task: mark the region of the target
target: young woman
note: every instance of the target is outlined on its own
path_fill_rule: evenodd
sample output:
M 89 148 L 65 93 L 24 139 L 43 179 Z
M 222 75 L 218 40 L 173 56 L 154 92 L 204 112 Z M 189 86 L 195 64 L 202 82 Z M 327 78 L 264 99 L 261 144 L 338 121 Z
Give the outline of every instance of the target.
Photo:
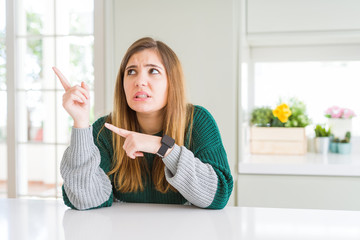
M 72 208 L 80 210 L 110 206 L 115 199 L 126 202 L 181 204 L 189 203 L 202 208 L 220 209 L 225 206 L 232 192 L 233 182 L 226 155 L 217 125 L 210 113 L 204 108 L 186 103 L 183 74 L 180 63 L 175 53 L 164 43 L 148 38 L 142 38 L 131 45 L 121 63 L 115 86 L 114 105 L 112 113 L 99 119 L 89 128 L 89 88 L 83 81 L 80 86 L 71 86 L 57 68 L 53 68 L 66 91 L 63 97 L 63 106 L 74 120 L 70 145 L 66 150 L 62 159 L 60 171 L 64 181 L 63 188 L 63 197 L 65 204 Z

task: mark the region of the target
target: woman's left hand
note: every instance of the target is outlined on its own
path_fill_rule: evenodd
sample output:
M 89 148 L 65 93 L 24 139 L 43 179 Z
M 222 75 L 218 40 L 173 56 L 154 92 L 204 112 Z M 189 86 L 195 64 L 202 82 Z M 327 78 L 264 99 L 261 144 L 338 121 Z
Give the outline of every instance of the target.
M 155 154 L 159 149 L 161 146 L 161 137 L 130 131 L 116 127 L 115 126 L 111 124 L 105 123 L 105 127 L 117 134 L 125 138 L 125 142 L 124 143 L 123 148 L 128 156 L 133 159 L 135 159 L 135 157 L 144 156 L 143 153 L 144 152 Z

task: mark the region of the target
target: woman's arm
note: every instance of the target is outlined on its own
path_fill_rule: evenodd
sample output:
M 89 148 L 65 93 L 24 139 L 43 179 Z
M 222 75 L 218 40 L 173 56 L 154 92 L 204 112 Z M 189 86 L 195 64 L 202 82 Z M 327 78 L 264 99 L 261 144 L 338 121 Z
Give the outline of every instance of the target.
M 92 132 L 93 128 L 89 126 L 90 95 L 89 88 L 83 81 L 80 86 L 71 86 L 63 74 L 55 67 L 53 67 L 54 72 L 58 76 L 65 91 L 63 98 L 63 107 L 74 120 L 74 126 L 72 130 L 71 140 L 71 144 L 66 150 L 63 157 L 60 168 L 60 172 L 64 180 L 63 189 L 63 194 L 65 205 L 81 210 L 98 207 L 105 205 L 108 206 L 112 204 L 111 184 L 104 171 L 100 167 L 101 156 L 98 149 L 94 144 Z
M 192 151 L 183 146 L 175 145 L 173 149 L 163 160 L 165 164 L 165 174 L 167 181 L 181 193 L 190 203 L 203 208 L 219 209 L 223 208 L 227 204 L 233 188 L 233 181 L 226 154 L 216 122 L 208 111 L 201 107 L 197 106 L 194 115 L 194 122 L 192 138 Z
M 63 189 L 63 198 L 66 205 L 72 208 L 82 210 L 107 206 L 111 206 L 113 198 L 111 181 L 100 166 L 101 156 L 98 148 L 94 143 L 92 131 L 93 131 L 93 127 L 79 129 L 75 128 L 72 129 L 71 141 L 70 145 L 66 150 L 63 157 L 60 168 L 60 172 L 64 180 Z
M 231 173 L 228 167 L 223 167 L 213 162 L 213 158 L 222 158 L 225 153 L 222 149 L 216 150 L 212 152 L 204 152 L 200 154 L 200 158 L 195 157 L 193 153 L 183 146 L 179 147 L 176 144 L 169 155 L 163 159 L 166 167 L 165 170 L 165 175 L 168 182 L 175 188 L 191 203 L 202 208 L 208 208 L 221 209 L 225 206 L 232 192 L 233 184 Z

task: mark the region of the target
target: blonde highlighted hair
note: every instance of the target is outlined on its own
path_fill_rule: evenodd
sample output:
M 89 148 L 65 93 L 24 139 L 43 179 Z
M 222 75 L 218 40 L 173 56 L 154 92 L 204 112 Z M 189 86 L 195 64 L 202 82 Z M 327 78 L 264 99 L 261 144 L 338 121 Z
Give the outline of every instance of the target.
M 112 113 L 108 116 L 107 121 L 118 127 L 133 131 L 140 131 L 139 123 L 136 116 L 136 112 L 130 108 L 127 102 L 123 85 L 125 70 L 127 64 L 132 55 L 146 49 L 152 49 L 158 52 L 161 58 L 166 71 L 168 82 L 168 92 L 167 103 L 164 109 L 164 118 L 162 130 L 163 134 L 170 136 L 175 139 L 176 144 L 183 146 L 187 137 L 188 143 L 187 147 L 190 147 L 194 106 L 186 103 L 185 85 L 182 68 L 179 60 L 176 55 L 167 45 L 160 41 L 156 41 L 151 38 L 142 38 L 133 43 L 127 51 L 121 63 L 116 81 L 114 97 L 114 104 Z M 176 191 L 166 180 L 164 170 L 164 164 L 161 158 L 155 156 L 152 169 L 148 168 L 144 157 L 138 157 L 134 159 L 129 158 L 123 148 L 125 139 L 116 134 L 112 133 L 114 154 L 112 164 L 112 169 L 108 172 L 108 176 L 113 175 L 113 179 L 116 190 L 123 192 L 135 192 L 144 190 L 144 186 L 146 178 L 150 173 L 156 189 L 164 194 L 170 190 Z

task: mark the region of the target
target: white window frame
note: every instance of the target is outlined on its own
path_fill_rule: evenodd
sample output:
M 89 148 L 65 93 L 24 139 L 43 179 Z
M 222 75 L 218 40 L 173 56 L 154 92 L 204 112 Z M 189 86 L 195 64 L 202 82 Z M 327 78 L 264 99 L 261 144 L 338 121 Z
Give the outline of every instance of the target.
M 245 114 L 239 124 L 242 133 L 239 140 L 239 149 L 243 149 L 239 154 L 239 164 L 238 172 L 241 174 L 256 174 L 299 175 L 354 176 L 358 176 L 358 168 L 344 164 L 341 169 L 331 169 L 332 166 L 325 165 L 321 166 L 304 165 L 304 171 L 296 168 L 292 169 L 288 164 L 283 164 L 279 163 L 275 164 L 258 164 L 246 161 L 249 155 L 249 131 L 248 133 L 250 113 L 254 107 L 255 88 L 254 75 L 254 66 L 256 62 L 270 62 L 313 61 L 360 61 L 360 32 L 347 34 L 349 38 L 343 38 L 343 32 L 340 37 L 334 32 L 320 37 L 312 38 L 310 32 L 304 35 L 300 38 L 294 40 L 294 35 L 285 33 L 281 34 L 260 34 L 256 36 L 244 34 L 243 48 L 241 52 L 241 64 L 246 66 L 242 68 L 242 73 L 247 72 L 240 79 L 248 84 L 240 84 L 246 88 L 239 88 L 239 93 L 246 95 L 246 100 L 241 101 L 240 112 Z M 247 101 L 245 107 L 243 102 Z M 308 41 L 301 41 L 306 38 Z M 349 156 L 342 156 L 341 157 L 346 158 Z
M 15 68 L 17 61 L 16 57 L 17 52 L 16 43 L 16 0 L 6 0 L 6 71 L 7 93 L 7 166 L 7 194 L 8 198 L 17 198 L 19 189 L 18 176 L 18 154 L 17 143 L 18 145 L 17 135 L 16 102 L 16 93 L 17 89 L 16 85 L 17 79 Z M 94 0 L 94 82 L 94 94 L 95 104 L 94 106 L 95 118 L 105 113 L 105 64 L 104 23 L 104 10 L 105 0 Z

